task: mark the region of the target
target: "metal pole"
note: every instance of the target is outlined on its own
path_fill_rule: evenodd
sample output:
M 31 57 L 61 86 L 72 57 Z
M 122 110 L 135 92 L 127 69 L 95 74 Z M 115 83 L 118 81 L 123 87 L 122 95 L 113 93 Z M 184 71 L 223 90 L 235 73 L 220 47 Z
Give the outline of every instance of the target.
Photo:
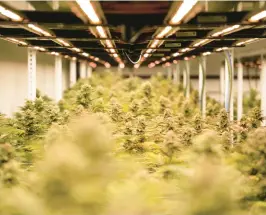
M 266 61 L 264 58 L 262 61 L 262 66 L 260 79 L 261 91 L 261 107 L 262 115 L 264 119 L 263 118 L 262 126 L 266 126 L 266 118 L 265 120 L 266 114 Z
M 170 80 L 172 79 L 172 69 L 170 65 L 168 68 L 167 66 L 167 79 Z
M 70 62 L 70 87 L 74 86 L 77 80 L 77 76 L 76 65 L 76 61 L 75 59 L 71 59 Z
M 243 66 L 240 60 L 238 60 L 238 67 L 237 71 L 238 83 L 237 100 L 237 120 L 240 121 L 242 117 L 243 111 Z
M 29 48 L 28 49 L 28 99 L 31 100 L 35 100 L 36 98 L 36 50 Z
M 186 68 L 185 67 L 182 68 L 183 69 L 183 89 L 185 90 L 186 89 L 186 82 L 188 82 L 186 81 L 186 76 L 188 75 L 186 74 Z M 184 92 L 186 92 L 184 91 Z M 184 65 L 183 65 L 184 66 Z
M 92 66 L 91 68 L 88 64 L 87 67 L 87 78 L 91 78 L 92 74 Z
M 224 105 L 225 99 L 225 67 L 223 64 L 220 69 L 220 101 L 221 105 Z
M 199 58 L 199 100 L 200 108 L 203 118 L 205 118 L 206 114 L 206 85 L 205 87 L 206 79 L 206 58 L 205 56 L 201 56 L 203 57 Z
M 185 61 L 186 68 L 185 72 L 186 70 L 186 86 L 185 84 L 186 88 L 185 94 L 186 98 L 189 98 L 190 96 L 190 66 L 188 61 Z
M 80 78 L 82 79 L 86 78 L 86 62 L 85 61 L 81 61 L 80 64 Z
M 57 102 L 61 100 L 62 98 L 63 89 L 62 86 L 62 57 L 60 56 L 55 56 L 55 101 Z
M 229 116 L 230 121 L 233 121 L 234 117 L 233 102 L 233 91 L 234 73 L 234 62 L 233 49 L 229 50 L 225 50 L 225 108 L 229 115 Z

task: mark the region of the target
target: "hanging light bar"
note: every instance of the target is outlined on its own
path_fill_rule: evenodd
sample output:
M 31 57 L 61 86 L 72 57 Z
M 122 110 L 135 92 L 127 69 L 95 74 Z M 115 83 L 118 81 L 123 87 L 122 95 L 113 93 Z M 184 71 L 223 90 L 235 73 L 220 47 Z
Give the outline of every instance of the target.
M 205 52 L 201 55 L 206 56 L 211 54 L 211 52 Z
M 64 46 L 69 47 L 71 46 L 70 43 L 69 43 L 62 39 L 55 39 L 55 41 L 59 43 L 59 44 Z
M 174 57 L 176 57 L 180 55 L 180 54 L 181 53 L 177 52 L 171 55 Z
M 71 48 L 71 50 L 77 52 L 81 52 L 81 49 L 74 47 L 75 48 Z
M 239 26 L 241 25 L 235 25 L 231 26 L 215 33 L 210 36 L 215 37 L 223 35 L 230 33 L 231 33 L 235 30 L 241 27 Z
M 247 20 L 250 22 L 257 22 L 265 18 L 266 18 L 266 10 L 262 11 L 252 16 L 252 17 Z
M 200 41 L 195 43 L 193 46 L 194 47 L 196 47 L 204 45 L 208 43 L 209 41 L 210 43 L 210 39 L 202 39 L 204 40 L 200 40 Z
M 166 36 L 172 29 L 172 27 L 170 26 L 168 26 L 164 28 L 156 37 L 157 38 L 162 38 Z
M 51 52 L 52 55 L 59 56 L 59 53 L 55 52 Z
M 219 51 L 217 52 L 221 51 L 226 50 L 229 48 L 227 47 L 220 47 L 222 48 L 218 48 L 214 51 Z
M 39 51 L 46 51 L 46 49 L 42 47 L 34 46 L 33 48 Z
M 106 32 L 105 31 L 102 26 L 97 26 L 96 28 L 101 38 L 107 38 Z
M 6 38 L 5 40 L 15 43 L 21 45 L 25 45 L 23 46 L 29 45 L 25 42 L 17 39 L 11 38 Z
M 79 6 L 87 16 L 93 24 L 99 24 L 101 23 L 100 19 L 97 15 L 94 8 L 93 7 L 90 1 L 90 0 L 85 1 L 83 0 L 76 0 L 76 1 Z
M 8 9 L 7 9 L 0 5 L 0 14 L 1 14 L 6 17 L 12 20 L 12 21 L 16 21 L 18 22 L 23 20 L 23 18 L 17 14 Z
M 181 5 L 176 12 L 175 15 L 171 18 L 170 23 L 171 24 L 179 24 L 182 20 L 189 12 L 198 1 L 199 0 L 183 0 L 182 4 Z
M 236 43 L 236 46 L 241 46 L 242 45 L 251 43 L 255 41 L 259 40 L 259 38 L 253 38 L 251 39 L 250 39 L 242 41 Z
M 81 54 L 86 57 L 89 57 L 89 54 L 84 52 Z
M 51 34 L 38 26 L 37 26 L 33 24 L 28 24 L 28 27 L 36 32 L 37 32 L 43 35 L 48 37 L 53 35 L 51 35 Z

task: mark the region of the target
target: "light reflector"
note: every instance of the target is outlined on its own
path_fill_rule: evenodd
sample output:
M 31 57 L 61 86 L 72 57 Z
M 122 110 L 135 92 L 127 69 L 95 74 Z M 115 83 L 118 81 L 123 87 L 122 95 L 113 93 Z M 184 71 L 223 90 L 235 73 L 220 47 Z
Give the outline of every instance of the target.
M 100 24 L 100 22 L 101 22 L 94 9 L 90 1 L 91 0 L 76 0 L 76 1 L 79 6 L 87 16 L 93 24 Z

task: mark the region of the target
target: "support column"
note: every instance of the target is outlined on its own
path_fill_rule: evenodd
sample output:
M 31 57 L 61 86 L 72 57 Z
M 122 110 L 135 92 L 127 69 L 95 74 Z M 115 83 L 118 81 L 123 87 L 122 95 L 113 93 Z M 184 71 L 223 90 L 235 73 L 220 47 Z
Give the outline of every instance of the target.
M 186 98 L 189 98 L 190 96 L 190 68 L 189 61 L 185 61 L 186 69 L 185 68 L 186 74 L 186 83 L 185 88 L 186 86 L 185 90 L 185 94 Z
M 170 81 L 172 78 L 172 69 L 170 65 L 168 68 L 167 66 L 167 79 Z
M 178 63 L 173 70 L 174 74 L 173 72 L 173 82 L 175 85 L 179 85 L 180 81 L 180 66 Z
M 205 87 L 206 79 L 206 58 L 207 57 L 203 56 L 199 59 L 199 102 L 200 108 L 202 115 L 203 118 L 207 117 L 206 116 L 206 85 Z
M 80 78 L 82 79 L 86 78 L 86 62 L 85 61 L 81 61 L 80 64 Z
M 240 121 L 242 117 L 243 111 L 243 65 L 240 60 L 238 60 L 238 64 L 237 73 L 238 80 L 237 99 L 237 120 Z
M 229 115 L 230 122 L 231 120 L 232 122 L 234 118 L 233 101 L 234 103 L 233 96 L 233 92 L 234 74 L 234 62 L 233 49 L 229 50 L 225 50 L 225 108 Z
M 76 65 L 76 61 L 75 59 L 71 59 L 70 62 L 70 87 L 73 87 L 73 84 L 74 86 L 77 80 L 77 76 Z
M 36 98 L 36 50 L 29 48 L 28 49 L 28 95 L 27 99 L 30 100 L 35 100 Z
M 183 68 L 183 88 L 185 93 L 185 89 L 186 89 L 186 82 L 188 82 L 186 81 L 186 76 L 188 75 L 186 74 L 186 68 L 185 67 Z M 184 66 L 184 65 L 183 65 Z
M 266 126 L 266 117 L 265 119 L 266 115 L 266 61 L 264 58 L 262 61 L 262 66 L 260 80 L 261 90 L 260 94 L 261 92 L 261 107 L 262 115 L 263 119 L 262 126 Z
M 225 100 L 225 67 L 223 64 L 220 69 L 220 102 L 223 107 L 225 103 L 224 104 Z
M 92 74 L 92 67 L 89 66 L 89 63 L 87 66 L 87 78 L 91 78 Z
M 63 91 L 62 84 L 62 57 L 60 56 L 55 56 L 55 101 L 57 102 L 61 100 L 62 98 Z

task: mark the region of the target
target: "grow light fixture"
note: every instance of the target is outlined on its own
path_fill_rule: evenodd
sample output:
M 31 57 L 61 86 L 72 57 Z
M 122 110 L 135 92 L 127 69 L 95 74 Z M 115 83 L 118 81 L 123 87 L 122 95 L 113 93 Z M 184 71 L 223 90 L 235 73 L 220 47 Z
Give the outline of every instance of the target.
M 97 26 L 96 29 L 98 32 L 100 37 L 103 38 L 107 38 L 107 35 L 105 31 L 102 26 Z
M 12 11 L 7 9 L 0 5 L 0 14 L 1 14 L 6 17 L 14 21 L 17 21 L 18 22 L 23 20 L 23 18 L 17 14 L 13 12 Z
M 46 49 L 42 47 L 34 46 L 36 47 L 32 47 L 35 49 L 39 51 L 46 51 Z
M 51 52 L 52 55 L 59 56 L 59 53 L 55 52 Z
M 72 57 L 72 60 L 76 60 L 77 58 L 76 57 Z
M 164 61 L 168 60 L 164 57 L 160 59 L 163 61 Z
M 152 49 L 147 49 L 146 53 L 151 53 L 152 51 Z
M 222 48 L 218 48 L 214 51 L 219 51 L 217 52 L 221 51 L 226 50 L 229 48 L 227 47 L 220 47 Z
M 93 24 L 100 24 L 101 22 L 95 11 L 95 10 L 92 5 L 90 1 L 91 0 L 76 0 L 77 3 L 82 10 L 87 16 Z
M 250 39 L 236 43 L 236 46 L 240 46 L 246 44 L 248 44 L 255 41 L 259 40 L 259 38 L 254 38 Z
M 141 66 L 139 64 L 135 64 L 134 67 L 136 69 L 137 69 Z
M 89 54 L 84 52 L 81 54 L 86 57 L 89 57 Z
M 205 52 L 201 55 L 206 56 L 211 54 L 211 52 Z
M 143 55 L 144 58 L 148 58 L 149 56 L 149 54 L 147 53 Z
M 241 27 L 239 26 L 241 25 L 235 25 L 231 26 L 215 33 L 210 36 L 215 37 L 230 33 L 235 30 Z
M 107 68 L 110 68 L 112 66 L 107 62 L 103 65 Z
M 187 61 L 190 59 L 187 57 L 185 57 L 184 60 Z
M 124 63 L 120 63 L 119 66 L 120 69 L 124 69 L 125 68 L 125 64 Z
M 6 40 L 20 45 L 25 45 L 23 46 L 29 45 L 25 42 L 17 39 L 11 38 L 6 38 Z
M 171 56 L 176 57 L 180 55 L 180 53 L 178 52 L 175 53 Z
M 116 54 L 113 54 L 113 57 L 116 58 L 118 57 L 118 54 L 114 53 Z
M 184 0 L 179 8 L 176 12 L 174 16 L 171 18 L 170 23 L 173 24 L 177 24 L 181 22 L 181 21 L 189 12 L 198 1 L 199 0 Z
M 70 57 L 67 55 L 64 56 L 65 59 L 69 59 Z
M 201 40 L 193 45 L 193 47 L 196 47 L 204 45 L 210 41 L 210 39 L 205 39 Z
M 96 61 L 99 61 L 99 58 L 97 57 L 93 59 Z
M 151 46 L 149 47 L 154 48 L 159 44 L 159 40 L 154 40 L 151 45 Z
M 155 61 L 155 64 L 158 64 L 156 65 L 160 64 L 160 61 Z
M 180 50 L 180 51 L 184 53 L 185 52 L 187 52 L 193 50 L 192 48 L 184 48 Z
M 71 50 L 77 52 L 81 52 L 81 49 L 74 47 L 75 48 L 71 48 Z
M 262 11 L 252 16 L 248 21 L 251 22 L 257 22 L 261 20 L 262 19 L 266 18 L 266 10 Z
M 48 37 L 53 35 L 51 35 L 51 34 L 38 26 L 37 26 L 33 24 L 28 24 L 28 27 L 36 32 L 37 32 L 43 35 Z
M 62 39 L 55 39 L 55 41 L 64 46 L 69 47 L 71 46 L 69 43 Z
M 172 27 L 170 26 L 168 26 L 164 28 L 157 36 L 157 38 L 163 38 L 164 37 L 171 31 Z

